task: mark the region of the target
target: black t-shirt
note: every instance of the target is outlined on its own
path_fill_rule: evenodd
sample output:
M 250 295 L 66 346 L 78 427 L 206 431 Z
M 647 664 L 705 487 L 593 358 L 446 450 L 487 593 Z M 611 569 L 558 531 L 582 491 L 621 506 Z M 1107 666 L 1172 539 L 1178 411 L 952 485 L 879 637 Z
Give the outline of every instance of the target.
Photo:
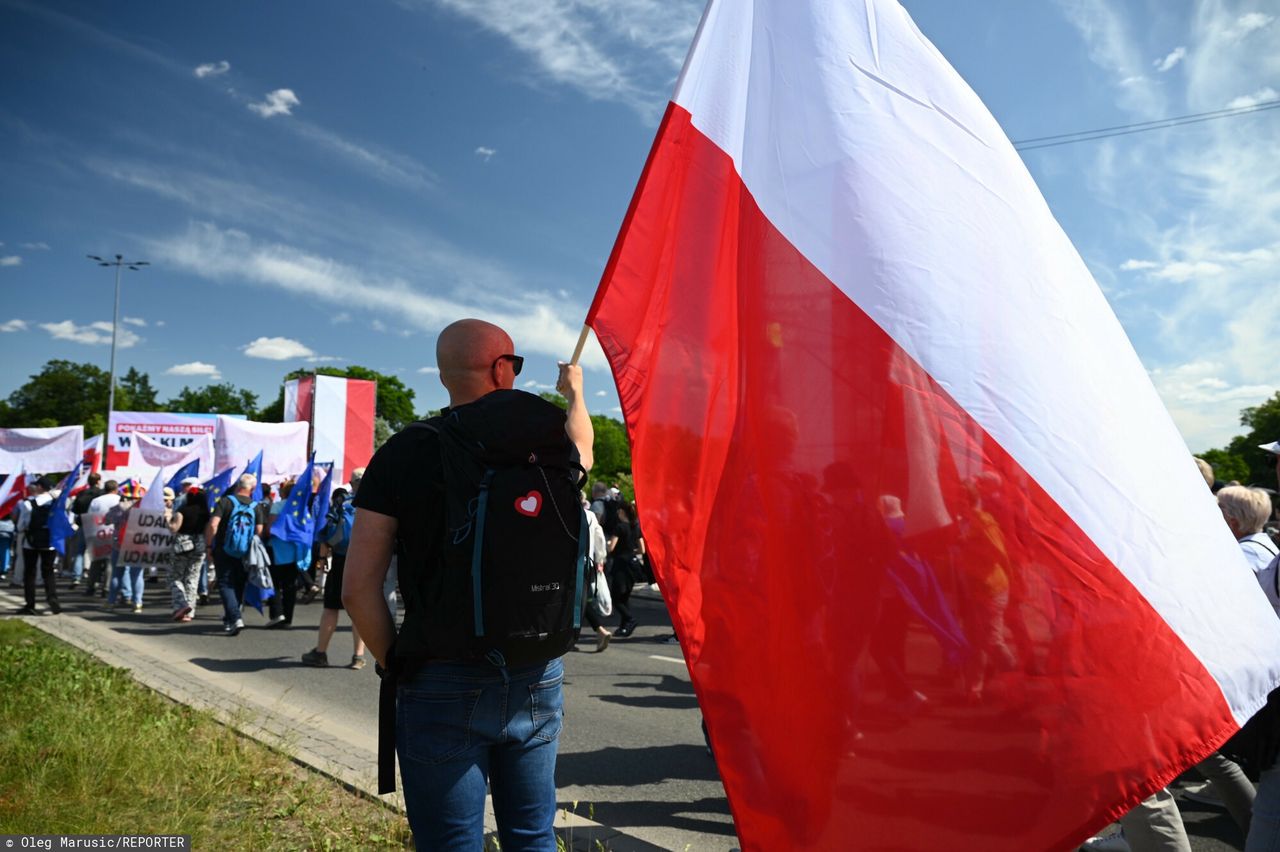
M 196 495 L 193 503 L 189 497 L 187 502 L 177 510 L 182 522 L 177 533 L 188 535 L 198 535 L 203 532 L 211 514 L 205 502 L 204 494 Z
M 87 488 L 76 496 L 72 504 L 72 513 L 77 516 L 86 514 L 89 510 L 89 506 L 93 499 L 105 493 L 104 489 L 97 487 Z
M 612 554 L 616 561 L 633 560 L 636 556 L 636 537 L 630 524 L 620 520 L 616 524 L 613 535 L 617 537 L 617 542 Z
M 219 525 L 215 537 L 215 549 L 221 552 L 228 527 L 227 520 L 233 509 L 233 500 L 238 502 L 242 505 L 249 505 L 252 501 L 250 496 L 234 495 L 225 495 L 218 500 L 211 515 L 219 519 Z M 268 504 L 264 501 L 259 501 L 254 509 L 255 526 L 265 524 L 267 514 Z
M 374 455 L 368 465 L 354 500 L 357 509 L 396 518 L 399 581 L 407 609 L 396 646 L 397 656 L 420 656 L 429 654 L 422 629 L 430 615 L 429 596 L 439 569 L 439 557 L 444 528 L 443 474 L 437 432 L 415 424 L 392 436 Z

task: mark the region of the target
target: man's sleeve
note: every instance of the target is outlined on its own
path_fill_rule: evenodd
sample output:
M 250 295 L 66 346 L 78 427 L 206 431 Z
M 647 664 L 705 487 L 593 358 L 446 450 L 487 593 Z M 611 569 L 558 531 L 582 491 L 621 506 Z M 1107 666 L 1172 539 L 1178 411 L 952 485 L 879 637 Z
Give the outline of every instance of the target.
M 408 466 L 409 459 L 402 449 L 405 440 L 399 436 L 394 436 L 375 453 L 368 466 L 353 501 L 356 509 L 364 509 L 392 517 L 399 517 L 401 486 L 404 469 Z

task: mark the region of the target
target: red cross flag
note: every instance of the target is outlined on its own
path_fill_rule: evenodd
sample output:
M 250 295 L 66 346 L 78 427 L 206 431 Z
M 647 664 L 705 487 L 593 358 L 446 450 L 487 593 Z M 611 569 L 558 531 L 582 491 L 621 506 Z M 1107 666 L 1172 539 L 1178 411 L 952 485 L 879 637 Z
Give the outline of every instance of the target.
M 1214 750 L 1259 707 L 1280 677 L 1280 627 L 1121 327 L 1012 146 L 982 103 L 894 0 L 711 0 L 669 105 L 588 318 L 612 366 L 630 433 L 641 524 L 685 654 L 744 848 L 1065 850 Z

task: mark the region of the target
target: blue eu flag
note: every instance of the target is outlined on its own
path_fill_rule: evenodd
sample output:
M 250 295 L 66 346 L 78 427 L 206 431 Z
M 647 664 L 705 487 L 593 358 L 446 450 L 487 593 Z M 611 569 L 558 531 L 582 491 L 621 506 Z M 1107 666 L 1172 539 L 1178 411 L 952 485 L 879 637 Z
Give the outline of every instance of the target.
M 209 510 L 211 511 L 219 498 L 225 494 L 230 488 L 233 480 L 234 468 L 227 468 L 203 485 Z
M 326 474 L 312 502 L 311 514 L 315 521 L 315 528 L 312 532 L 317 532 L 324 524 L 330 509 L 332 487 L 333 463 L 321 463 L 326 469 Z
M 261 501 L 263 497 L 262 484 L 262 474 L 263 452 L 261 449 L 251 462 L 250 461 L 242 474 L 252 474 L 257 479 L 257 484 L 252 495 L 252 500 L 256 502 Z
M 49 533 L 54 547 L 57 553 L 65 555 L 65 541 L 73 535 L 74 531 L 67 514 L 67 503 L 71 487 L 77 480 L 84 462 L 80 462 L 76 467 L 62 482 L 59 487 L 61 491 L 52 508 L 48 523 Z
M 178 469 L 165 485 L 173 490 L 175 494 L 180 493 L 182 480 L 189 478 L 199 476 L 199 459 L 195 459 Z
M 284 501 L 270 531 L 272 536 L 286 542 L 293 543 L 305 548 L 310 548 L 314 534 L 315 518 L 311 511 L 311 488 L 314 465 L 314 458 L 312 458 Z

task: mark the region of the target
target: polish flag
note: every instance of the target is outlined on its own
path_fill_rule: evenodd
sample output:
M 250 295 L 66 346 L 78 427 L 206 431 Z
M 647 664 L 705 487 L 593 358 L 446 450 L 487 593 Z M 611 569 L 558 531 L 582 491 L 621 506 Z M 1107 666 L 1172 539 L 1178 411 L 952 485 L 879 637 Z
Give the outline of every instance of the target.
M 997 122 L 894 0 L 710 0 L 587 319 L 609 358 L 632 439 L 636 494 L 646 539 L 686 657 L 744 849 L 1069 849 L 1218 747 L 1280 683 L 1280 627 L 1116 318 Z
M 345 482 L 352 471 L 367 464 L 373 453 L 377 382 L 313 374 L 285 382 L 284 422 L 309 421 L 312 427 L 311 448 L 319 460 L 335 462 L 334 482 Z
M 99 473 L 102 457 L 103 435 L 97 435 L 85 440 L 83 444 L 82 464 L 79 468 L 79 475 L 70 492 L 70 496 L 74 496 L 88 487 L 88 479 L 91 473 Z
M 16 508 L 18 504 L 26 495 L 26 471 L 20 468 L 17 472 L 8 476 L 0 486 L 0 518 L 6 517 Z

